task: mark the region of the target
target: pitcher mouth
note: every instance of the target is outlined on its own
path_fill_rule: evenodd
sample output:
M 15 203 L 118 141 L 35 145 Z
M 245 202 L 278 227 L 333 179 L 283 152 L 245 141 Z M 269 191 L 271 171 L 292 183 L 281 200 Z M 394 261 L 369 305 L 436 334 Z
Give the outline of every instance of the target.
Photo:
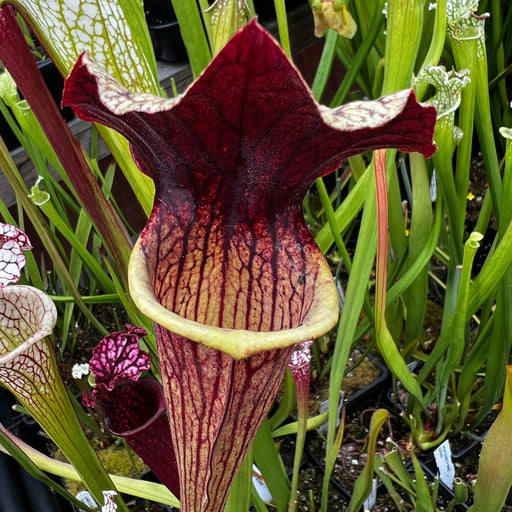
M 235 359 L 243 359 L 262 351 L 283 348 L 318 337 L 327 332 L 336 324 L 339 313 L 338 298 L 333 278 L 327 263 L 322 262 L 315 285 L 315 294 L 309 309 L 300 325 L 287 329 L 272 331 L 256 331 L 224 328 L 203 324 L 180 316 L 170 311 L 160 304 L 153 291 L 146 263 L 146 257 L 139 238 L 134 247 L 131 255 L 128 272 L 131 296 L 137 307 L 154 322 L 174 333 L 228 354 Z
M 139 386 L 146 391 L 146 405 L 149 399 L 153 407 L 149 410 L 153 413 L 147 416 L 145 420 L 125 430 L 121 430 L 119 424 L 111 417 L 115 416 L 115 410 L 108 410 L 109 414 L 105 414 L 105 425 L 111 433 L 119 437 L 128 437 L 143 431 L 160 417 L 164 415 L 166 411 L 166 406 L 163 388 L 154 380 L 146 378 L 137 381 L 121 384 L 120 389 L 125 385 L 127 389 Z M 152 392 L 156 394 L 151 395 Z
M 26 318 L 14 318 L 13 324 L 10 328 L 13 336 L 11 340 L 12 347 L 8 349 L 7 346 L 3 347 L 4 343 L 0 342 L 0 359 L 5 362 L 16 358 L 25 351 L 27 346 L 38 342 L 51 334 L 55 325 L 57 318 L 57 313 L 56 308 L 51 298 L 39 289 L 25 285 L 10 285 L 4 288 L 0 288 L 0 299 L 5 299 L 9 301 L 13 304 L 13 309 L 24 308 L 31 316 L 31 321 Z M 9 337 L 8 327 L 4 333 Z

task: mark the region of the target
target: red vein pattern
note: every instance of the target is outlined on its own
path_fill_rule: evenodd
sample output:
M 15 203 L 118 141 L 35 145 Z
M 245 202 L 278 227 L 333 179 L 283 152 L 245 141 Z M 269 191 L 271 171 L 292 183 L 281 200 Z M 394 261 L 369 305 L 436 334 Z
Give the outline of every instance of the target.
M 25 266 L 26 258 L 23 251 L 33 249 L 26 234 L 14 226 L 0 222 L 0 288 L 10 283 L 14 283 L 18 281 L 21 275 L 21 269 Z
M 57 318 L 57 311 L 51 299 L 38 289 L 29 286 L 11 285 L 0 289 L 0 382 L 18 398 L 22 404 L 73 464 L 92 494 L 99 502 L 102 498 L 102 489 L 113 489 L 113 484 L 99 462 L 93 450 L 86 439 L 60 375 L 54 347 L 47 337 L 51 334 Z
M 110 391 L 102 393 L 98 400 L 102 404 L 105 415 L 105 425 L 110 432 L 125 439 L 134 452 L 148 465 L 160 482 L 167 486 L 179 500 L 179 479 L 176 458 L 170 429 L 166 414 L 166 404 L 162 387 L 155 379 L 143 378 L 136 381 L 131 381 L 118 384 Z
M 166 368 L 166 390 L 171 424 L 174 444 L 183 448 L 176 451 L 180 470 L 182 509 L 189 511 L 222 511 L 231 482 L 264 417 L 273 403 L 293 348 L 288 348 L 263 352 L 242 360 L 235 360 L 229 355 L 173 334 L 157 325 L 157 334 L 161 347 L 168 347 L 160 352 L 162 366 Z
M 103 410 L 106 428 L 113 434 L 124 438 L 135 453 L 141 457 L 161 482 L 168 487 L 175 496 L 179 498 L 179 481 L 176 458 L 172 442 L 171 433 L 166 414 L 166 404 L 162 385 L 154 379 L 140 376 L 143 371 L 149 370 L 151 361 L 148 353 L 140 348 L 139 339 L 148 333 L 140 327 L 127 325 L 125 330 L 112 333 L 102 339 L 94 349 L 88 366 L 94 375 L 95 385 L 90 396 L 83 395 L 82 400 L 85 405 L 94 406 L 97 402 Z
M 59 428 L 69 432 L 68 418 L 62 412 L 66 410 L 67 393 L 59 375 L 56 356 L 53 346 L 44 338 L 51 333 L 56 320 L 56 309 L 51 299 L 33 287 L 13 285 L 0 290 L 0 380 L 5 387 L 11 391 L 41 424 L 46 429 L 53 433 Z
M 130 287 L 138 307 L 157 322 L 156 329 L 160 361 L 180 474 L 182 512 L 221 512 L 235 473 L 276 394 L 294 344 L 321 335 L 334 325 L 338 313 L 336 294 L 327 264 L 307 229 L 300 205 L 313 180 L 336 169 L 345 158 L 364 151 L 388 147 L 432 155 L 436 148 L 432 141 L 436 115 L 434 108 L 418 104 L 412 91 L 404 91 L 380 100 L 351 104 L 332 110 L 318 105 L 300 76 L 278 45 L 254 20 L 236 34 L 183 96 L 171 100 L 129 92 L 95 65 L 86 54 L 80 58 L 67 81 L 63 101 L 83 119 L 103 123 L 127 136 L 138 167 L 155 180 L 156 194 L 153 212 L 130 261 Z M 333 309 L 324 316 L 322 303 Z

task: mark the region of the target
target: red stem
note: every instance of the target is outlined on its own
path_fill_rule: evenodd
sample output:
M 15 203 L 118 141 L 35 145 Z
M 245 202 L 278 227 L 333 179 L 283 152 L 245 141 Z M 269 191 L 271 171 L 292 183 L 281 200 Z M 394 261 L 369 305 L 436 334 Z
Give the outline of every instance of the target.
M 36 64 L 15 17 L 12 7 L 7 6 L 0 8 L 0 59 L 11 75 L 29 104 L 68 175 L 71 182 L 101 236 L 118 269 L 122 282 L 127 284 L 127 267 L 131 246 L 130 238 L 112 206 L 106 199 L 78 143 L 63 118 Z
M 377 331 L 380 331 L 380 326 L 384 324 L 385 320 L 385 310 L 387 275 L 388 228 L 388 200 L 386 170 L 386 149 L 374 151 L 375 181 L 376 181 L 377 225 L 377 242 L 376 265 L 376 315 Z

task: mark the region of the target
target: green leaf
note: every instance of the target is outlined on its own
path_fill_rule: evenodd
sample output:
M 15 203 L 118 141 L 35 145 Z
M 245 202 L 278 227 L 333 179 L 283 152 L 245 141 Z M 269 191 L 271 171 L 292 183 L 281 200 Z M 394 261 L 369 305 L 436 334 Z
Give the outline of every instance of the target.
M 130 0 L 122 0 L 105 2 L 101 0 L 86 0 L 78 2 L 72 2 L 61 0 L 19 0 L 11 3 L 22 15 L 62 74 L 66 77 L 81 53 L 86 50 L 94 59 L 127 87 L 141 91 L 158 93 L 160 89 L 157 77 L 155 60 L 141 2 Z M 8 2 L 0 1 L 1 7 Z
M 512 451 L 512 366 L 506 366 L 507 373 L 502 410 L 490 428 L 482 446 L 479 465 L 477 481 L 474 487 L 474 505 L 470 508 L 470 512 L 485 512 L 501 510 L 512 484 L 512 466 L 510 462 L 510 455 Z
M 285 435 L 296 434 L 298 430 L 299 426 L 299 421 L 288 423 L 278 428 L 272 432 L 272 437 L 280 437 Z M 319 427 L 325 423 L 328 419 L 328 411 L 324 412 L 324 413 L 308 418 L 306 426 L 306 430 L 309 431 Z
M 389 412 L 384 409 L 379 409 L 373 413 L 370 424 L 369 436 L 367 448 L 367 462 L 363 470 L 355 482 L 351 501 L 349 505 L 349 512 L 358 512 L 371 491 L 375 464 L 375 459 L 376 445 L 378 434 L 382 426 L 389 419 Z
M 269 420 L 265 420 L 260 428 L 254 442 L 253 447 L 254 460 L 268 486 L 276 507 L 279 512 L 284 512 L 287 510 L 290 493 L 289 484 L 284 467 L 270 429 Z
M 131 495 L 179 508 L 179 502 L 170 492 L 167 488 L 160 484 L 113 475 L 109 475 L 118 491 Z M 80 477 L 78 473 L 71 464 L 65 463 L 51 458 L 39 452 L 16 437 L 6 429 L 1 432 L 25 454 L 39 469 L 64 478 L 76 481 L 80 481 Z M 8 454 L 7 450 L 0 448 L 0 450 Z
M 414 469 L 416 497 L 416 512 L 436 512 L 435 506 L 433 505 L 429 485 L 426 480 L 420 464 L 414 453 L 411 453 L 411 457 Z
M 177 0 L 171 0 L 180 28 L 187 51 L 192 70 L 193 76 L 197 77 L 209 63 L 211 59 L 211 55 L 208 43 L 203 27 L 201 16 L 196 2 Z
M 63 0 L 20 0 L 12 4 L 20 12 L 63 76 L 67 76 L 81 53 L 86 51 L 101 65 L 129 89 L 157 94 L 161 93 L 157 72 L 156 63 L 141 3 L 131 0 L 121 0 L 105 2 L 100 0 L 90 0 L 78 2 L 67 2 Z M 119 163 L 146 214 L 151 212 L 154 191 L 151 181 L 138 170 L 130 156 L 126 141 L 112 131 L 102 127 L 101 131 L 105 141 Z M 6 1 L 0 0 L 0 6 L 5 5 Z
M 408 241 L 408 253 L 400 277 L 421 257 L 432 231 L 433 216 L 432 211 L 432 204 L 429 187 L 429 179 L 425 159 L 417 153 L 409 155 L 412 189 L 412 211 Z M 404 293 L 404 298 L 407 314 L 407 320 L 405 324 L 404 345 L 419 337 L 422 331 L 427 305 L 428 275 L 429 265 L 425 263 L 424 267 L 419 270 L 412 284 Z
M 396 0 L 388 3 L 387 8 L 387 32 L 386 43 L 384 80 L 382 94 L 388 94 L 411 86 L 412 76 L 422 34 L 423 18 L 423 0 Z
M 217 54 L 238 30 L 244 26 L 248 19 L 249 12 L 245 3 L 231 0 L 217 0 L 206 13 L 210 24 L 209 32 L 213 55 Z
M 225 506 L 224 512 L 245 512 L 249 510 L 251 498 L 252 480 L 253 471 L 252 466 L 252 453 L 250 449 L 234 480 L 229 493 L 228 499 Z

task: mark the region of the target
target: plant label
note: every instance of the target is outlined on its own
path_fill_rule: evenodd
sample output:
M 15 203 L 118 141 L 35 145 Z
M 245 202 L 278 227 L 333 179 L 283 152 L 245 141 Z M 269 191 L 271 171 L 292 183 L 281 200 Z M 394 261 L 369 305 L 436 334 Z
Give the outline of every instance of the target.
M 434 451 L 434 455 L 435 459 L 439 472 L 439 477 L 442 483 L 452 490 L 453 487 L 453 481 L 455 477 L 455 469 L 454 465 L 452 461 L 450 445 L 448 440 L 446 440 Z
M 340 402 L 338 406 L 337 415 L 336 427 L 339 427 L 341 423 L 342 407 L 343 409 L 344 401 L 343 396 L 340 397 Z M 329 400 L 326 400 L 320 404 L 319 409 L 319 414 L 325 413 L 329 408 Z M 326 434 L 328 429 L 328 421 L 327 421 L 319 427 L 319 431 L 324 434 Z
M 98 506 L 96 502 L 92 496 L 88 491 L 80 491 L 76 496 L 77 499 L 86 505 L 91 508 L 97 508 Z
M 254 487 L 261 499 L 265 502 L 269 503 L 273 501 L 273 499 L 269 489 L 263 478 L 261 473 L 257 466 L 253 464 L 253 475 L 252 479 Z
M 369 495 L 366 499 L 363 504 L 363 507 L 365 512 L 371 510 L 374 505 L 375 505 L 377 498 L 377 479 L 374 478 L 372 481 L 372 487 Z

